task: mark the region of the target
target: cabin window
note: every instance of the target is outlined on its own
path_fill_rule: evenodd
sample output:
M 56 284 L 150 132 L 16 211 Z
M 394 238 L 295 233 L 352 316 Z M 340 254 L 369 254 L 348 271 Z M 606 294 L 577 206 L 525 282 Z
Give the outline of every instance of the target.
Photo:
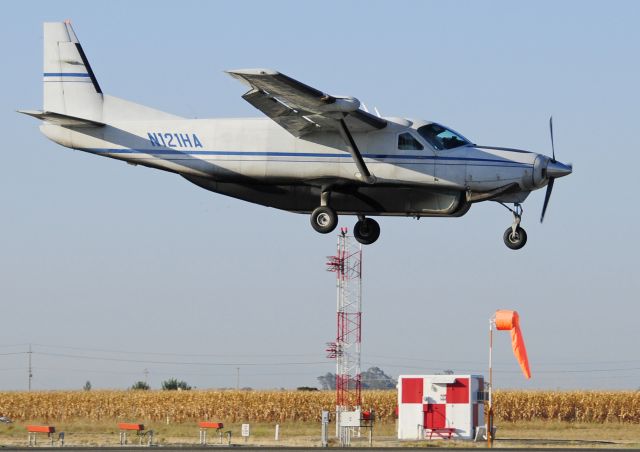
M 432 123 L 421 127 L 417 129 L 419 134 L 431 145 L 436 149 L 439 150 L 451 149 L 471 144 L 467 139 L 451 130 L 444 127 L 436 123 Z
M 424 148 L 422 144 L 412 135 L 406 132 L 398 135 L 398 150 L 423 150 Z

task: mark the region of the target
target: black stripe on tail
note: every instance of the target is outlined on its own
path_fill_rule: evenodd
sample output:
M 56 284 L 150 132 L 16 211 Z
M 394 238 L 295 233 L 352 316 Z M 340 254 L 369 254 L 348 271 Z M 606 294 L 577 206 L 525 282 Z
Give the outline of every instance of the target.
M 102 94 L 102 91 L 89 62 L 84 52 L 80 43 L 76 41 L 75 45 L 86 68 L 90 78 L 97 93 Z

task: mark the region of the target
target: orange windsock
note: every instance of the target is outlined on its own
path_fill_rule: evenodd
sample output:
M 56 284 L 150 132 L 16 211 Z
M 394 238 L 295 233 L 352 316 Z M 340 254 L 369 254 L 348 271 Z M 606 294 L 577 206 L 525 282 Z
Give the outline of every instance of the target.
M 524 340 L 519 325 L 519 316 L 516 311 L 506 310 L 497 310 L 495 316 L 495 325 L 498 330 L 511 330 L 511 335 L 513 352 L 520 365 L 524 375 L 527 379 L 531 378 L 531 374 Z

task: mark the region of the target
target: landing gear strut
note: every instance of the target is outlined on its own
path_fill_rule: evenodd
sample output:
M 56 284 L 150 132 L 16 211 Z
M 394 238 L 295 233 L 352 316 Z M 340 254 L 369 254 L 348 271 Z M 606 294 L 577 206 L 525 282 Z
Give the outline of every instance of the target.
M 324 234 L 330 233 L 337 227 L 338 221 L 338 216 L 335 210 L 329 206 L 330 190 L 327 186 L 321 193 L 320 206 L 313 210 L 310 217 L 311 225 L 315 231 Z M 363 215 L 358 215 L 358 220 L 354 227 L 354 237 L 359 243 L 367 245 L 374 243 L 380 237 L 380 226 L 376 221 Z
M 328 187 L 323 187 L 320 198 L 320 206 L 313 211 L 310 218 L 311 225 L 313 229 L 320 233 L 325 234 L 332 232 L 337 227 L 338 221 L 337 213 L 329 206 L 330 190 Z
M 360 215 L 359 220 L 354 227 L 354 236 L 359 243 L 367 245 L 374 243 L 378 239 L 380 235 L 380 227 L 378 223 L 374 220 L 370 218 L 366 218 Z
M 505 205 L 506 204 L 500 203 L 505 207 L 512 212 L 514 218 L 512 226 L 506 229 L 503 235 L 504 242 L 507 247 L 513 250 L 518 250 L 525 246 L 527 239 L 527 235 L 525 230 L 520 225 L 523 212 L 522 206 L 518 203 L 514 203 L 514 210 Z

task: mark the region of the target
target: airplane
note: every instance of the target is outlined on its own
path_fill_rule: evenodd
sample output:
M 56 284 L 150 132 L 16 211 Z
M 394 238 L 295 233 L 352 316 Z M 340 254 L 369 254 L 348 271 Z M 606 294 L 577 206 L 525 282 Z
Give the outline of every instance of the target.
M 515 250 L 526 245 L 527 235 L 521 225 L 522 203 L 533 190 L 547 186 L 540 221 L 544 219 L 555 179 L 571 174 L 573 166 L 556 160 L 553 142 L 553 124 L 550 118 L 552 157 L 517 149 L 477 145 L 459 133 L 438 123 L 422 120 L 372 115 L 355 97 L 331 95 L 271 69 L 243 69 L 226 71 L 249 88 L 241 97 L 268 117 L 264 118 L 188 119 L 105 94 L 69 21 L 44 24 L 43 110 L 17 110 L 43 121 L 40 129 L 46 137 L 65 147 L 178 174 L 193 184 L 213 192 L 269 207 L 310 215 L 311 226 L 319 233 L 328 234 L 336 228 L 339 215 L 355 215 L 358 219 L 353 230 L 356 240 L 365 245 L 374 243 L 380 235 L 380 226 L 373 216 L 434 217 L 462 217 L 473 204 L 486 201 L 498 202 L 511 211 L 514 219 L 503 235 L 505 246 Z

